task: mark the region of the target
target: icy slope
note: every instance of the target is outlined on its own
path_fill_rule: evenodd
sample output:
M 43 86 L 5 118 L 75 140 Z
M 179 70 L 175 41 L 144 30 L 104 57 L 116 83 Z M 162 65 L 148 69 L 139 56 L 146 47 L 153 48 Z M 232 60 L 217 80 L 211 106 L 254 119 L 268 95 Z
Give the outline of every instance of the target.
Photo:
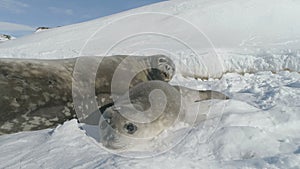
M 0 57 L 35 58 L 43 59 L 76 57 L 80 55 L 95 54 L 105 54 L 108 49 L 115 43 L 130 35 L 139 32 L 149 32 L 158 31 L 177 38 L 186 42 L 196 51 L 204 53 L 205 49 L 215 47 L 218 58 L 212 56 L 211 52 L 206 56 L 191 55 L 188 51 L 184 51 L 172 43 L 168 40 L 154 36 L 143 36 L 140 38 L 135 37 L 126 44 L 117 48 L 112 54 L 119 54 L 132 53 L 148 47 L 156 48 L 164 46 L 167 50 L 175 55 L 175 61 L 181 54 L 180 61 L 185 62 L 189 66 L 190 70 L 185 70 L 184 66 L 179 65 L 178 69 L 183 74 L 189 76 L 204 77 L 209 75 L 213 77 L 220 77 L 220 74 L 237 70 L 240 72 L 254 72 L 263 70 L 278 71 L 278 69 L 296 71 L 300 72 L 299 61 L 299 53 L 300 23 L 296 21 L 300 15 L 300 2 L 292 0 L 280 1 L 282 0 L 252 0 L 244 2 L 236 0 L 220 0 L 216 1 L 200 0 L 187 0 L 185 1 L 175 0 L 155 4 L 139 8 L 102 18 L 83 23 L 51 29 L 47 31 L 21 38 L 13 42 L 9 42 L 0 45 Z M 121 22 L 122 18 L 147 12 L 156 12 L 169 14 L 154 21 L 146 17 L 138 17 Z M 212 46 L 204 41 L 208 40 L 204 38 L 200 40 L 187 28 L 194 26 L 201 32 L 211 41 Z M 177 24 L 176 16 L 184 19 L 185 23 Z M 209 74 L 203 69 L 198 66 L 202 64 L 206 64 Z M 216 60 L 221 60 L 215 65 L 209 65 Z M 88 39 L 90 40 L 87 48 L 85 45 Z M 99 28 L 101 28 L 100 32 L 96 33 Z M 142 54 L 148 54 L 146 50 Z M 239 58 L 237 63 L 235 58 Z M 254 66 L 249 68 L 249 64 Z M 219 69 L 215 70 L 216 65 Z
M 219 0 L 215 1 L 205 0 L 173 0 L 143 7 L 87 22 L 53 29 L 38 35 L 31 35 L 27 37 L 19 39 L 18 42 L 2 45 L 1 49 L 8 52 L 1 52 L 1 56 L 10 57 L 10 56 L 19 57 L 33 57 L 50 58 L 73 57 L 77 54 L 89 36 L 93 34 L 95 30 L 122 17 L 134 14 L 146 12 L 155 12 L 166 13 L 180 17 L 195 25 L 198 29 L 202 30 L 217 48 L 228 47 L 234 48 L 239 46 L 248 47 L 254 46 L 298 48 L 299 44 L 300 33 L 299 29 L 300 25 L 297 21 L 300 14 L 300 1 L 288 0 L 284 1 L 278 0 L 266 0 L 262 1 L 258 0 L 241 1 L 235 0 Z M 172 30 L 168 30 L 170 34 L 180 31 L 186 31 L 180 29 L 182 25 L 176 25 Z M 53 49 L 63 49 L 63 48 L 71 50 L 64 55 L 60 54 L 59 51 Z M 173 18 L 169 17 L 154 26 L 161 26 Z M 18 51 L 9 51 L 18 45 L 19 53 L 15 53 Z M 33 49 L 36 47 L 46 47 L 36 49 L 27 53 L 27 49 Z M 142 23 L 148 22 L 147 20 L 138 20 Z M 124 30 L 120 28 L 115 31 L 123 32 Z M 43 46 L 49 44 L 50 42 L 51 46 Z M 115 34 L 117 32 L 112 32 L 111 35 Z M 143 25 L 138 26 L 143 27 Z M 25 55 L 20 55 L 22 53 Z

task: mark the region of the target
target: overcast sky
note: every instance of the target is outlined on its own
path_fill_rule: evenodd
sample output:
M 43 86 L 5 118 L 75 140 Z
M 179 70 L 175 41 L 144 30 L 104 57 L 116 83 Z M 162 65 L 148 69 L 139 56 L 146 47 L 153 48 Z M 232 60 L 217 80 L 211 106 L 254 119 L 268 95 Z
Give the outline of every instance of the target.
M 51 27 L 62 26 L 85 21 L 109 15 L 130 9 L 162 1 L 165 0 L 25 0 L 0 0 L 0 33 L 10 34 L 16 36 L 21 36 L 30 33 L 35 30 L 35 28 L 42 26 Z

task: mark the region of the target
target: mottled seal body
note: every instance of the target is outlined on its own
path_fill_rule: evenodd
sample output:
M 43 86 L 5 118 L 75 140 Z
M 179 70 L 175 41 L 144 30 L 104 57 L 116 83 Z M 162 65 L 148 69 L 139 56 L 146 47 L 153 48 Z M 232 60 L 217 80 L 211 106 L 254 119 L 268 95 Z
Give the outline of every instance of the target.
M 46 128 L 62 122 L 74 116 L 74 113 L 71 111 L 72 107 L 71 103 L 72 101 L 71 97 L 72 79 L 72 68 L 75 63 L 75 60 L 54 61 L 50 61 L 12 59 L 0 59 L 0 69 L 1 73 L 0 78 L 0 90 L 2 96 L 0 100 L 0 134 L 31 130 L 36 130 L 42 128 Z M 49 112 L 55 112 L 53 114 Z
M 56 60 L 15 59 L 8 59 L 2 58 L 0 61 L 0 91 L 1 95 L 0 102 L 0 134 L 12 133 L 22 131 L 36 130 L 53 127 L 69 119 L 76 117 L 74 109 L 72 94 L 72 84 L 74 73 L 74 68 L 79 58 Z M 144 70 L 138 73 L 132 81 L 131 86 L 141 82 L 155 79 L 169 81 L 172 77 L 175 69 L 173 64 L 170 59 L 163 55 L 145 56 L 122 56 L 100 57 L 87 57 L 85 65 L 82 65 L 87 72 L 89 72 L 89 64 L 96 60 L 102 59 L 100 64 L 97 70 L 95 79 L 86 79 L 95 81 L 95 92 L 99 106 L 111 102 L 110 94 L 111 92 L 111 82 L 114 72 L 126 57 L 133 62 L 126 62 L 125 67 L 120 67 L 125 71 L 131 71 L 135 68 L 142 67 L 146 65 L 150 66 L 154 65 L 161 69 Z M 165 62 L 160 64 L 160 61 Z M 120 90 L 120 93 L 125 92 Z
M 207 111 L 209 108 L 209 104 L 204 104 L 199 106 L 207 106 L 205 107 L 200 107 L 199 112 L 188 112 L 190 107 L 193 103 L 211 99 L 229 99 L 226 95 L 216 91 L 200 91 L 178 86 L 172 86 L 166 82 L 158 81 L 147 81 L 139 84 L 130 89 L 127 93 L 115 101 L 113 105 L 105 109 L 99 124 L 100 132 L 100 142 L 106 147 L 110 149 L 119 149 L 128 148 L 131 146 L 135 147 L 140 143 L 142 139 L 149 139 L 154 138 L 178 122 L 186 122 L 191 124 L 197 121 L 205 120 L 205 115 L 203 111 Z

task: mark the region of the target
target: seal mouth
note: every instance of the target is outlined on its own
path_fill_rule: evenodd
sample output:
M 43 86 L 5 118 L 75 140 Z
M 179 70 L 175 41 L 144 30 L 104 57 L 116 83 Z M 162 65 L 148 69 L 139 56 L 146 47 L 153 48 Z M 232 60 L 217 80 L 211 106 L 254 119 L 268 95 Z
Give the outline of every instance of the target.
M 161 74 L 167 81 L 171 80 L 168 74 L 169 73 L 163 72 Z
M 127 147 L 125 143 L 122 143 L 120 138 L 118 136 L 114 135 L 114 136 L 109 138 L 106 142 L 106 144 L 101 143 L 107 148 L 113 150 L 123 150 L 127 148 L 125 147 Z
M 121 137 L 118 133 L 118 132 L 113 129 L 107 121 L 107 119 L 102 119 L 105 121 L 100 122 L 100 136 L 101 136 L 99 141 L 105 148 L 113 150 L 121 150 L 126 148 L 126 144 L 124 141 L 126 140 L 121 139 Z
M 99 141 L 105 148 L 112 149 L 118 149 L 123 147 L 118 143 L 120 142 L 118 138 L 115 138 L 117 137 L 113 134 L 109 134 L 110 132 L 106 130 L 103 130 L 103 134 L 100 139 Z
M 126 149 L 126 146 L 116 142 L 109 141 L 106 147 L 113 150 L 122 150 Z

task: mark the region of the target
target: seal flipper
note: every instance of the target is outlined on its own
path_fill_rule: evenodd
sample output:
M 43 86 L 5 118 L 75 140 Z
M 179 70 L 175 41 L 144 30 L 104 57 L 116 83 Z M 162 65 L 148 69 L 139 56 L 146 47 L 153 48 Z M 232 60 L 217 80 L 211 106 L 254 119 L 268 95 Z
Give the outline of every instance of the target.
M 188 99 L 188 101 L 193 102 L 198 102 L 206 100 L 215 99 L 221 100 L 225 100 L 229 99 L 229 97 L 222 93 L 217 91 L 209 90 L 196 90 L 185 87 L 179 86 L 172 86 L 174 87 L 179 91 L 180 91 L 182 97 L 184 97 Z
M 195 102 L 198 102 L 204 100 L 216 99 L 221 100 L 228 100 L 229 98 L 229 97 L 222 93 L 217 91 L 208 90 L 206 91 L 197 91 L 199 92 L 200 100 L 195 100 Z

